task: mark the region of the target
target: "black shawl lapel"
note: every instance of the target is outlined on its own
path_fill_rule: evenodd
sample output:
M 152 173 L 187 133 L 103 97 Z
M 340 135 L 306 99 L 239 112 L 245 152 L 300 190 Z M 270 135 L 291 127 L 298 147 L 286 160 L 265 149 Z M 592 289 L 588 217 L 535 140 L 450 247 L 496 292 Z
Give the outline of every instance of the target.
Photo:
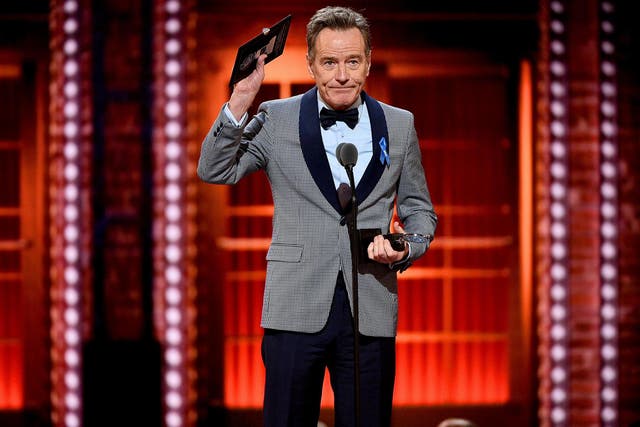
M 306 164 L 318 187 L 328 202 L 342 215 L 342 209 L 340 205 L 329 164 L 322 141 L 318 111 L 317 88 L 314 87 L 303 95 L 301 102 L 299 121 L 299 127 L 301 147 Z
M 318 113 L 317 88 L 314 87 L 303 95 L 301 102 L 299 121 L 299 127 L 301 147 L 306 164 L 318 187 L 326 199 L 338 213 L 343 214 L 334 184 L 329 164 L 322 140 Z M 383 137 L 386 139 L 388 153 L 390 144 L 386 120 L 381 105 L 375 100 L 362 91 L 362 99 L 367 105 L 371 126 L 373 150 L 373 156 L 356 188 L 356 196 L 359 205 L 369 195 L 381 177 L 385 167 L 380 161 L 381 149 L 379 143 Z
M 379 103 L 362 91 L 362 98 L 366 104 L 370 120 L 372 137 L 373 153 L 371 160 L 357 186 L 356 193 L 358 204 L 368 196 L 374 188 L 382 175 L 384 171 L 385 165 L 380 162 L 380 157 L 381 151 L 380 142 L 383 136 L 387 144 L 387 154 L 389 150 L 390 143 L 388 135 L 388 130 L 383 110 Z

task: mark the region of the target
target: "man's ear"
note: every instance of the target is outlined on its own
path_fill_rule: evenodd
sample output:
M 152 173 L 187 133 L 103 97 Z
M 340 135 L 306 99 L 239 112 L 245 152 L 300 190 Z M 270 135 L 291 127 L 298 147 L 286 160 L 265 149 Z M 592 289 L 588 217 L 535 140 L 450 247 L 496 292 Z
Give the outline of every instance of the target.
M 315 76 L 311 64 L 312 66 L 312 62 L 310 59 L 308 53 L 306 56 L 307 63 L 307 67 L 308 71 L 313 78 L 315 79 Z

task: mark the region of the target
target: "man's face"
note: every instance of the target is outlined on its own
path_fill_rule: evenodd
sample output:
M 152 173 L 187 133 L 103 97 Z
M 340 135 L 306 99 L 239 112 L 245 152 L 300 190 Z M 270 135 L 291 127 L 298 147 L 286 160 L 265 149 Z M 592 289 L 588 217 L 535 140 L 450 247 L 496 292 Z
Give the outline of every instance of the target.
M 359 30 L 355 28 L 347 30 L 336 30 L 325 28 L 318 35 L 315 45 L 315 56 L 313 60 L 307 57 L 309 71 L 313 77 L 323 100 L 332 108 L 336 110 L 342 110 L 346 109 L 356 102 L 363 88 L 370 69 L 370 57 L 366 57 L 364 40 Z

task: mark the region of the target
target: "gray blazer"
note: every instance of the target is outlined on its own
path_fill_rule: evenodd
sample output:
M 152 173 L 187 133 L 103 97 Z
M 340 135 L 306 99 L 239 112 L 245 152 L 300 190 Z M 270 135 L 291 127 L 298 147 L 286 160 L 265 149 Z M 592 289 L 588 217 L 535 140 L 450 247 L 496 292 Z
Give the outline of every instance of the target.
M 270 181 L 274 207 L 272 242 L 266 255 L 267 267 L 261 327 L 310 333 L 319 331 L 325 325 L 330 309 L 338 272 L 342 270 L 349 296 L 352 302 L 352 270 L 349 234 L 339 202 L 321 137 L 317 105 L 317 89 L 313 88 L 305 94 L 286 99 L 269 101 L 260 105 L 258 114 L 243 128 L 237 128 L 222 110 L 203 141 L 198 166 L 198 175 L 205 183 L 234 184 L 250 173 L 263 169 Z M 370 117 L 374 152 L 371 161 L 357 186 L 358 228 L 377 228 L 387 234 L 392 217 L 394 201 L 397 196 L 398 214 L 408 233 L 434 234 L 437 221 L 426 182 L 413 116 L 410 112 L 381 103 L 363 93 Z M 360 332 L 365 335 L 391 337 L 396 335 L 398 307 L 397 269 L 369 260 L 361 260 L 358 269 L 359 320 Z M 406 268 L 427 250 L 427 244 L 411 243 L 410 259 L 399 269 Z M 390 162 L 383 164 L 380 160 L 381 149 L 378 143 L 383 136 L 388 143 Z

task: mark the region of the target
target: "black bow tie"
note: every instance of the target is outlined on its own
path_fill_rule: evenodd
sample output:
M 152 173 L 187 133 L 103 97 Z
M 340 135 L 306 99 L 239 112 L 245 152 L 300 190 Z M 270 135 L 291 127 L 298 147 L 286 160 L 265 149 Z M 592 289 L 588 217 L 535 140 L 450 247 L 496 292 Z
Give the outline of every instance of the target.
M 351 129 L 355 128 L 358 121 L 358 112 L 357 108 L 353 108 L 345 111 L 330 110 L 323 107 L 320 112 L 320 119 L 321 125 L 324 129 L 328 129 L 331 126 L 337 121 L 342 121 L 346 123 Z

